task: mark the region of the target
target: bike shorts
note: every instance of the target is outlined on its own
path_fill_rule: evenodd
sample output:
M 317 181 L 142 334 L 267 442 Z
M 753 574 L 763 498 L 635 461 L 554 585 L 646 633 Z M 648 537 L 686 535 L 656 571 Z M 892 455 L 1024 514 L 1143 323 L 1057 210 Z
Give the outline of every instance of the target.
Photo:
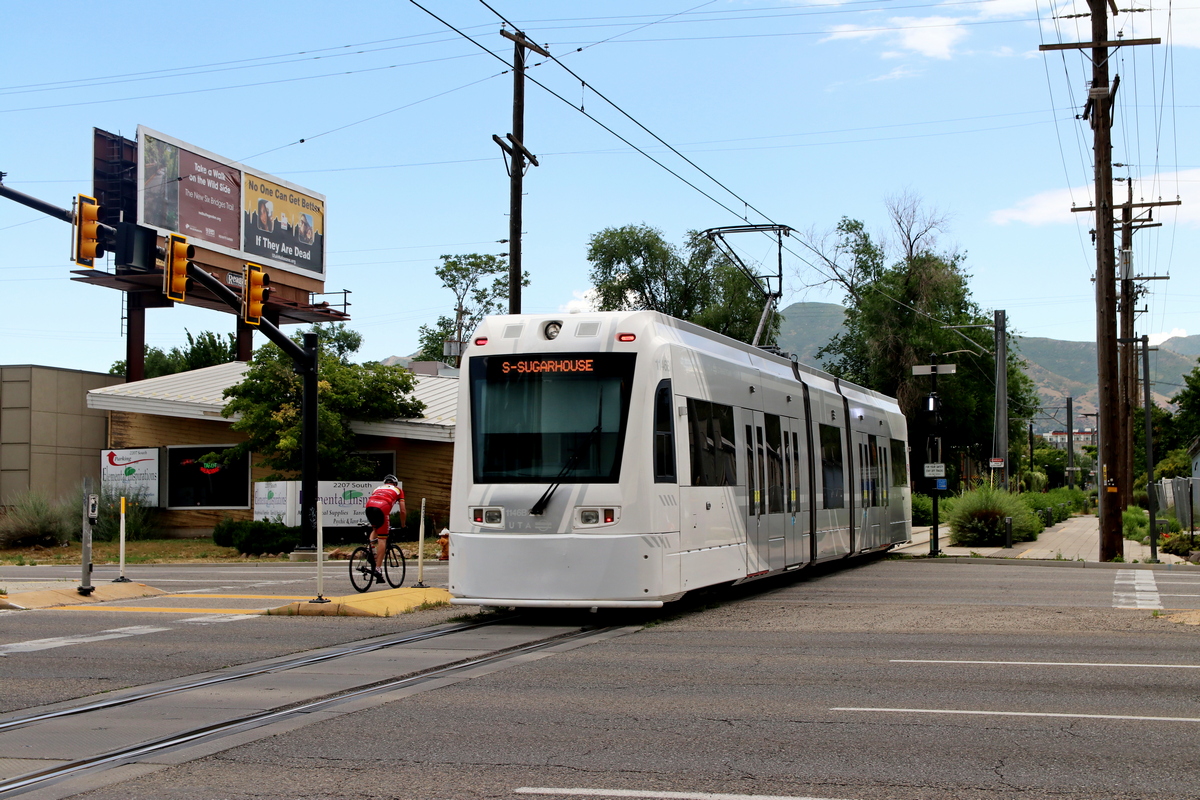
M 386 538 L 389 533 L 388 519 L 382 510 L 376 507 L 368 506 L 364 509 L 368 521 L 375 530 L 376 537 L 381 538 Z

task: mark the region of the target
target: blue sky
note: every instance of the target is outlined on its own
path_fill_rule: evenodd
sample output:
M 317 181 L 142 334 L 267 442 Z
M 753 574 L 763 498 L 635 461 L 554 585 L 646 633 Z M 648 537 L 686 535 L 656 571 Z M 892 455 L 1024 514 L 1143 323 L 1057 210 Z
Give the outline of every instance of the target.
M 0 167 L 12 187 L 66 207 L 77 192 L 90 193 L 91 128 L 133 135 L 139 123 L 327 196 L 329 290 L 351 289 L 353 327 L 365 335 L 362 359 L 410 354 L 417 347 L 417 327 L 449 312 L 453 299 L 432 273 L 441 254 L 506 251 L 509 182 L 493 136 L 511 129 L 511 43 L 499 35 L 501 13 L 571 68 L 533 58 L 526 98 L 526 145 L 541 161 L 526 177 L 524 264 L 533 277 L 523 299 L 526 312 L 566 311 L 582 302 L 588 287 L 587 239 L 607 226 L 647 223 L 679 243 L 687 230 L 768 220 L 818 235 L 848 215 L 886 234 L 886 199 L 908 191 L 950 219 L 940 244 L 965 252 L 975 300 L 986 309 L 1005 308 L 1013 330 L 1032 336 L 1094 341 L 1092 217 L 1068 209 L 1092 203 L 1091 130 L 1078 119 L 1091 69 L 1078 51 L 1038 53 L 1041 43 L 1088 40 L 1087 4 L 1020 0 L 781 2 L 773 0 L 624 2 L 422 2 L 473 42 L 407 1 L 267 4 L 209 2 L 201 14 L 186 4 L 8 2 L 0 60 Z M 1200 243 L 1200 144 L 1197 140 L 1200 10 L 1156 2 L 1153 10 L 1118 15 L 1115 24 L 1125 38 L 1163 37 L 1164 46 L 1121 48 L 1111 62 L 1121 81 L 1113 130 L 1116 177 L 1133 177 L 1135 199 L 1183 199 L 1183 206 L 1154 211 L 1162 226 L 1135 234 L 1134 271 L 1172 277 L 1150 283 L 1137 333 L 1200 333 L 1200 278 L 1191 263 Z M 124 355 L 120 292 L 70 282 L 69 225 L 0 199 L 0 364 L 30 363 L 102 371 Z M 184 343 L 184 330 L 232 331 L 232 316 L 178 306 L 147 312 L 147 343 L 166 348 Z M 785 260 L 785 300 L 839 301 L 793 245 Z M 708 178 L 623 116 L 622 111 L 688 157 Z M 769 244 L 745 240 L 747 258 L 774 258 Z M 580 112 L 580 108 L 645 152 L 640 153 Z

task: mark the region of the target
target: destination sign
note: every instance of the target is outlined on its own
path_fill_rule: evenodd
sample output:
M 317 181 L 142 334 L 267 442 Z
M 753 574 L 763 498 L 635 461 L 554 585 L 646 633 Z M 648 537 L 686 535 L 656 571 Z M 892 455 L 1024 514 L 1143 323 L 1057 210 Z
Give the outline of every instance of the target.
M 512 372 L 523 374 L 532 373 L 563 372 L 594 372 L 594 359 L 588 358 L 586 359 L 521 359 L 504 361 L 501 365 L 501 371 L 505 374 Z

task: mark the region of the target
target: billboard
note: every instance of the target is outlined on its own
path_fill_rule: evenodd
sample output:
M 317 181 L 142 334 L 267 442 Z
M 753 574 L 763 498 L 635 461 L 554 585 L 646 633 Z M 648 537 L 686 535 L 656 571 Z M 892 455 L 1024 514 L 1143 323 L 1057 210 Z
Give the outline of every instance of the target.
M 178 233 L 204 248 L 323 281 L 325 276 L 325 197 L 139 125 L 138 130 L 138 217 L 140 224 L 154 228 L 161 234 Z
M 104 492 L 115 496 L 140 497 L 143 504 L 149 507 L 159 507 L 159 451 L 156 447 L 143 449 L 107 449 L 101 451 L 101 487 Z

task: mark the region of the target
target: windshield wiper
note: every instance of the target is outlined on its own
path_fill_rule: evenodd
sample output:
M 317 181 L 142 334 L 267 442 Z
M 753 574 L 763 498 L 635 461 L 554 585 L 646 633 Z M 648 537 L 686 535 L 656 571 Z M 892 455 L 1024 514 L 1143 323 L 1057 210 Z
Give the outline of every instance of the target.
M 583 453 L 589 449 L 593 439 L 602 429 L 602 424 L 599 424 L 589 432 L 582 445 L 578 447 L 556 477 L 555 482 L 551 484 L 530 510 L 530 515 L 542 515 L 545 511 L 552 496 L 561 483 L 563 478 L 574 470 Z

